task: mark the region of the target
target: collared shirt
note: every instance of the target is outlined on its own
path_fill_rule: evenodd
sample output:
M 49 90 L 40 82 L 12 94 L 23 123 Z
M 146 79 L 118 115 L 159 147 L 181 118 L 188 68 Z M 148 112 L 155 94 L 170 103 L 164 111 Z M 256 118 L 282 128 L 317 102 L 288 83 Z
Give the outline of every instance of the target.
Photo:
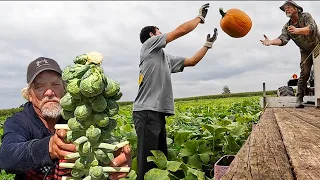
M 15 180 L 43 180 L 45 176 L 47 180 L 59 180 L 63 176 L 70 174 L 70 169 L 59 168 L 59 163 L 58 159 L 52 160 L 49 153 L 49 140 L 53 134 L 47 129 L 36 113 L 31 103 L 27 102 L 24 106 L 23 110 L 8 118 L 4 124 L 4 133 L 2 137 L 2 144 L 0 148 L 0 169 L 4 169 L 8 173 L 15 174 Z M 64 119 L 60 118 L 57 123 L 68 123 Z

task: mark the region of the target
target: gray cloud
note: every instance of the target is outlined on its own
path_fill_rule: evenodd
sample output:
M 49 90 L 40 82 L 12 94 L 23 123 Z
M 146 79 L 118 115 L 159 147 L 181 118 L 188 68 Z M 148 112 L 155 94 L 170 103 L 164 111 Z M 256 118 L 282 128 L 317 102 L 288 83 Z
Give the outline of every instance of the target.
M 134 100 L 138 87 L 138 75 L 139 55 L 141 44 L 139 40 L 140 29 L 147 25 L 157 25 L 163 33 L 171 31 L 181 24 L 197 16 L 198 8 L 206 2 L 184 2 L 180 1 L 168 2 L 141 1 L 137 2 L 118 2 L 106 1 L 90 2 L 80 1 L 58 2 L 51 1 L 47 2 L 0 2 L 1 25 L 0 32 L 0 75 L 1 91 L 0 95 L 1 103 L 0 108 L 7 108 L 16 107 L 25 102 L 20 95 L 20 91 L 26 84 L 26 69 L 29 62 L 40 56 L 44 56 L 56 59 L 62 68 L 72 63 L 73 58 L 77 55 L 92 51 L 101 52 L 104 56 L 103 67 L 107 75 L 121 83 L 121 89 L 124 95 L 122 101 Z M 292 74 L 299 69 L 300 54 L 297 48 L 292 41 L 286 47 L 264 47 L 259 41 L 265 34 L 272 39 L 280 35 L 282 26 L 289 20 L 279 8 L 283 2 L 277 1 L 269 1 L 259 2 L 249 1 L 237 2 L 217 1 L 210 3 L 210 9 L 204 25 L 200 24 L 193 32 L 167 45 L 165 52 L 175 55 L 190 57 L 200 49 L 204 42 L 208 33 L 212 34 L 214 27 L 218 28 L 219 36 L 213 47 L 198 65 L 192 68 L 185 68 L 184 72 L 172 75 L 174 93 L 175 97 L 182 97 L 213 94 L 220 94 L 224 85 L 228 85 L 232 92 L 251 91 L 262 90 L 262 82 L 266 82 L 268 89 L 274 89 L 285 84 Z M 218 11 L 221 6 L 225 11 L 231 8 L 238 8 L 243 10 L 251 17 L 253 24 L 251 31 L 247 36 L 239 39 L 231 38 L 221 30 L 220 25 L 221 16 Z M 304 7 L 305 11 L 310 12 L 317 21 L 318 17 L 316 12 L 320 7 L 320 3 L 304 1 L 299 1 L 298 4 Z

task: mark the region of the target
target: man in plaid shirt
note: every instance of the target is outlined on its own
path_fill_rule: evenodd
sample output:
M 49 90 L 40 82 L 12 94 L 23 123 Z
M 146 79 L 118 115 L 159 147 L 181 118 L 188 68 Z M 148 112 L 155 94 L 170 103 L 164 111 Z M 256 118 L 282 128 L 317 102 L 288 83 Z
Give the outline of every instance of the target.
M 303 12 L 303 8 L 295 3 L 293 0 L 288 0 L 279 8 L 290 18 L 288 22 L 283 26 L 280 36 L 273 40 L 269 40 L 264 34 L 265 40 L 260 40 L 263 45 L 270 46 L 268 45 L 284 46 L 292 39 L 295 44 L 299 47 L 301 56 L 300 65 L 301 73 L 298 81 L 297 98 L 295 108 L 302 108 L 305 106 L 302 104 L 305 91 L 310 74 L 311 68 L 313 64 L 313 58 L 311 54 L 314 48 L 319 44 L 320 40 L 320 33 L 317 24 L 311 15 L 307 12 Z
M 62 140 L 66 137 L 66 130 L 55 130 L 55 124 L 65 124 L 68 122 L 60 116 L 61 111 L 60 100 L 65 93 L 65 85 L 61 77 L 62 72 L 56 61 L 49 58 L 40 57 L 30 63 L 27 70 L 27 79 L 28 87 L 22 90 L 22 96 L 28 100 L 25 104 L 23 110 L 15 114 L 7 119 L 4 125 L 4 133 L 2 139 L 2 144 L 0 148 L 0 169 L 4 169 L 8 173 L 15 174 L 15 179 L 20 180 L 59 180 L 63 176 L 70 175 L 70 169 L 66 169 L 59 167 L 59 162 L 62 162 L 65 156 L 76 151 L 75 145 L 66 143 Z M 115 159 L 111 162 L 110 166 L 131 166 L 131 155 L 129 146 L 127 146 L 115 154 Z M 127 173 L 113 173 L 108 179 L 118 179 L 125 176 Z M 125 159 L 124 162 L 120 162 L 120 159 Z

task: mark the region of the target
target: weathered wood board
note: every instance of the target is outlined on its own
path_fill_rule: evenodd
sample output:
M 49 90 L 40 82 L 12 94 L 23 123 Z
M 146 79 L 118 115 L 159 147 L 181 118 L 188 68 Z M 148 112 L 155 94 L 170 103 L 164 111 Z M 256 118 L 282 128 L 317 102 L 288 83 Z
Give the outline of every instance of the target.
M 319 117 L 313 118 L 315 117 L 311 115 L 307 116 L 305 113 L 301 115 L 295 112 L 291 113 L 285 109 L 275 109 L 275 115 L 280 131 L 282 135 L 283 141 L 287 151 L 288 156 L 290 159 L 296 179 L 307 180 L 319 180 L 320 178 L 320 130 L 318 126 L 319 125 L 317 121 L 320 121 Z
M 320 179 L 320 109 L 313 107 L 307 107 L 303 109 L 287 108 L 267 108 L 244 145 L 237 154 L 235 159 L 231 164 L 227 173 L 222 178 L 223 180 L 254 179 L 269 179 L 267 180 L 279 179 L 316 180 Z
M 251 134 L 242 148 L 241 148 L 236 157 L 230 166 L 227 174 L 222 177 L 222 180 L 259 179 L 284 179 L 289 180 L 294 179 L 292 173 L 290 165 L 283 142 L 282 141 L 281 135 L 277 125 L 275 117 L 272 109 L 267 108 L 260 121 L 255 127 Z
M 282 96 L 278 97 L 266 97 L 266 104 L 268 104 L 268 106 L 266 107 L 272 108 L 289 107 L 295 107 L 296 99 L 296 97 L 292 96 Z M 305 96 L 303 100 L 304 100 L 304 103 L 308 101 L 313 102 L 315 102 L 315 96 Z M 261 97 L 260 100 L 260 104 L 263 109 L 263 97 Z M 307 106 L 312 107 L 316 105 L 309 104 L 305 104 L 305 106 Z

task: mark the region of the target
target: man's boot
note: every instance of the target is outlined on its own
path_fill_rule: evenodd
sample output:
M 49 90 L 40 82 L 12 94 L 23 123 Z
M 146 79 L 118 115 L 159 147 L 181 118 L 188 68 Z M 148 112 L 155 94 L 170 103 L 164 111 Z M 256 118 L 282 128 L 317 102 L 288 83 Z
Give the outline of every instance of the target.
M 299 95 L 297 97 L 295 108 L 304 108 L 303 101 L 303 96 Z

